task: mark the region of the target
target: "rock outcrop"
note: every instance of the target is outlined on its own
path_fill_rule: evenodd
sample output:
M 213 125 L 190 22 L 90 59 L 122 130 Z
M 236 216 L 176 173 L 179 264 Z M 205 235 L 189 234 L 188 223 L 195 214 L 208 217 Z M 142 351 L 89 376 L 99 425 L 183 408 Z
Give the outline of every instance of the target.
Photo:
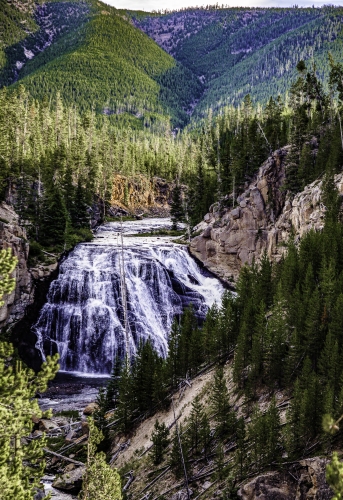
M 0 248 L 11 248 L 18 260 L 18 264 L 13 274 L 16 280 L 16 288 L 12 293 L 4 297 L 5 304 L 0 308 L 0 325 L 14 321 L 23 314 L 24 309 L 32 300 L 32 279 L 27 267 L 27 263 L 29 248 L 25 229 L 19 225 L 19 218 L 11 206 L 1 202 L 0 207 Z
M 19 221 L 19 217 L 12 207 L 3 202 L 0 205 L 0 248 L 11 248 L 13 253 L 18 258 L 18 264 L 13 274 L 16 280 L 16 288 L 11 294 L 7 295 L 3 299 L 5 303 L 0 309 L 0 327 L 11 325 L 23 318 L 26 308 L 34 302 L 36 284 L 41 281 L 48 279 L 58 266 L 57 262 L 45 265 L 40 265 L 34 268 L 29 269 L 28 265 L 29 247 L 25 228 L 20 225 Z
M 81 489 L 82 485 L 82 479 L 85 473 L 85 467 L 78 467 L 72 469 L 70 468 L 60 477 L 55 480 L 53 484 L 55 488 L 74 493 L 78 493 Z
M 223 208 L 217 203 L 211 206 L 209 213 L 205 215 L 204 220 L 194 229 L 201 233 L 192 239 L 190 247 L 190 253 L 203 262 L 208 269 L 226 281 L 234 281 L 238 276 L 241 267 L 245 264 L 251 264 L 253 260 L 258 261 L 264 252 L 274 261 L 280 260 L 286 249 L 286 245 L 293 230 L 296 240 L 311 228 L 319 230 L 323 227 L 324 221 L 325 207 L 321 201 L 322 180 L 318 180 L 307 186 L 303 191 L 292 198 L 284 189 L 285 173 L 285 158 L 287 154 L 287 147 L 275 152 L 260 168 L 257 174 L 250 184 L 245 186 L 245 190 L 235 201 L 235 206 Z M 343 194 L 343 174 L 339 174 L 334 178 L 339 192 Z M 230 203 L 229 196 L 225 202 Z
M 291 499 L 298 500 L 328 500 L 332 498 L 333 494 L 325 479 L 325 474 L 326 460 L 315 457 L 297 462 L 292 465 L 286 470 L 282 472 L 272 472 L 261 475 L 244 484 L 238 491 L 238 497 L 242 500 L 287 500 Z
M 116 207 L 135 213 L 142 212 L 154 215 L 169 215 L 172 192 L 175 184 L 158 177 L 154 177 L 150 179 L 142 175 L 138 175 L 130 178 L 117 174 L 114 178 L 111 200 L 112 210 Z

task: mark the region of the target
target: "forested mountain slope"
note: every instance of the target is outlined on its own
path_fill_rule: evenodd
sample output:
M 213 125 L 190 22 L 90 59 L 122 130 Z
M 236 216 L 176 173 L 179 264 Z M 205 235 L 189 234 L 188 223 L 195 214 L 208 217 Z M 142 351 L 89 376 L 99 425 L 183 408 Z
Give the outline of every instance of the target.
M 1 0 L 0 26 L 2 43 L 0 57 L 0 87 L 21 81 L 35 98 L 54 97 L 59 90 L 65 104 L 76 104 L 80 112 L 93 108 L 99 113 L 110 115 L 112 120 L 138 127 L 151 126 L 170 117 L 174 126 L 183 127 L 187 122 L 192 111 L 195 118 L 202 116 L 208 107 L 218 110 L 228 104 L 238 105 L 249 92 L 255 102 L 265 103 L 270 96 L 285 95 L 295 75 L 295 67 L 299 60 L 306 60 L 308 65 L 315 63 L 317 76 L 327 85 L 328 77 L 327 55 L 329 50 L 337 61 L 342 57 L 342 31 L 343 9 L 338 7 L 269 9 L 224 8 L 191 9 L 163 14 L 121 11 L 94 0 L 50 0 L 38 3 Z
M 54 97 L 59 90 L 65 104 L 76 104 L 79 110 L 84 111 L 94 107 L 97 111 L 118 117 L 123 114 L 136 127 L 159 119 L 159 115 L 172 117 L 174 125 L 183 125 L 187 120 L 187 110 L 191 101 L 201 93 L 201 84 L 191 72 L 181 66 L 171 57 L 116 10 L 100 2 L 86 1 L 66 1 L 48 2 L 23 12 L 15 2 L 8 3 L 3 0 L 4 6 L 0 17 L 5 45 L 0 64 L 0 85 L 7 85 L 19 80 L 28 88 L 34 97 L 42 100 L 44 96 Z M 8 35 L 13 30 L 14 36 Z
M 300 59 L 316 62 L 318 76 L 327 81 L 325 66 L 328 50 L 340 60 L 342 53 L 342 42 L 341 27 L 343 8 L 325 7 L 323 8 L 289 8 L 253 9 L 241 8 L 219 9 L 189 9 L 157 16 L 136 16 L 135 23 L 176 59 L 189 69 L 205 84 L 207 89 L 196 109 L 200 113 L 207 107 L 220 107 L 224 104 L 238 104 L 246 94 L 250 93 L 255 101 L 265 102 L 272 95 L 285 94 L 295 74 L 295 66 Z

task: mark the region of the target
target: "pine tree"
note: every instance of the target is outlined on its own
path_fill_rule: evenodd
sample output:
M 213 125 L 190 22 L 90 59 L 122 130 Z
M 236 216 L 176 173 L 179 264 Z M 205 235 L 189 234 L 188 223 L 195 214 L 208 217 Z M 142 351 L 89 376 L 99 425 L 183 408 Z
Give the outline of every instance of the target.
M 43 449 L 45 442 L 44 438 L 27 443 L 24 438 L 32 432 L 32 416 L 47 416 L 51 413 L 43 414 L 39 407 L 36 396 L 37 392 L 44 392 L 47 388 L 48 381 L 53 379 L 58 369 L 58 354 L 52 358 L 48 357 L 38 374 L 27 368 L 16 358 L 12 345 L 0 341 L 0 446 L 1 450 L 0 469 L 1 496 L 6 499 L 31 500 L 40 481 L 41 476 L 44 470 Z M 0 250 L 0 304 L 4 294 L 9 293 L 14 289 L 15 281 L 10 276 L 17 262 L 16 258 L 12 257 L 11 250 Z
M 184 467 L 185 464 L 186 472 L 188 473 L 190 466 L 189 461 L 186 459 L 189 455 L 189 441 L 184 438 L 183 428 L 180 424 L 179 431 L 181 444 L 182 454 L 181 453 L 179 440 L 176 430 L 172 439 L 172 447 L 171 452 L 169 458 L 169 463 L 176 477 L 179 478 L 183 477 L 185 472 Z
M 155 465 L 159 465 L 163 460 L 164 450 L 168 446 L 169 442 L 169 430 L 164 423 L 160 424 L 158 420 L 156 420 L 153 431 L 151 436 L 151 440 L 153 444 L 152 453 L 151 451 L 153 457 L 153 461 Z
M 178 223 L 184 222 L 185 218 L 185 211 L 183 206 L 182 191 L 181 187 L 178 180 L 177 180 L 176 184 L 172 192 L 172 199 L 170 205 L 170 212 L 172 223 L 172 229 L 177 230 Z
M 102 452 L 97 452 L 97 447 L 103 438 L 102 432 L 98 430 L 92 418 L 88 418 L 89 430 L 89 435 L 87 447 L 87 462 L 86 471 L 83 479 L 82 490 L 79 497 L 83 500 L 121 500 L 122 498 L 120 477 L 116 469 L 113 469 L 110 465 L 106 463 L 106 455 Z
M 0 308 L 4 303 L 2 297 L 7 294 L 13 291 L 15 286 L 15 279 L 11 275 L 14 270 L 16 266 L 18 261 L 16 257 L 12 256 L 12 251 L 9 247 L 8 249 L 1 249 L 0 252 Z
M 133 413 L 136 409 L 136 403 L 134 389 L 133 379 L 131 373 L 130 368 L 127 363 L 123 363 L 120 375 L 119 385 L 118 387 L 119 391 L 117 407 L 117 416 L 120 421 L 120 428 L 126 433 L 132 428 Z
M 80 228 L 85 228 L 89 227 L 89 219 L 90 219 L 88 211 L 89 208 L 87 204 L 87 195 L 86 190 L 83 188 L 80 177 L 75 192 L 75 196 L 73 206 L 73 210 L 71 216 L 71 220 L 73 227 Z
M 166 365 L 167 378 L 168 382 L 172 388 L 176 388 L 178 383 L 178 378 L 181 372 L 179 352 L 179 348 L 181 332 L 181 327 L 176 317 L 173 322 L 169 338 L 168 344 L 169 350 Z
M 237 422 L 237 435 L 236 439 L 237 447 L 235 454 L 235 463 L 237 467 L 240 480 L 244 477 L 248 466 L 247 453 L 246 430 L 245 422 L 243 417 L 240 417 Z
M 219 365 L 215 373 L 210 396 L 210 402 L 216 423 L 216 431 L 219 437 L 223 439 L 229 436 L 232 436 L 236 428 L 236 419 L 235 414 L 230 405 L 229 399 L 229 395 L 224 374 L 223 368 Z
M 39 239 L 44 245 L 59 246 L 64 245 L 67 236 L 68 222 L 70 226 L 70 220 L 65 205 L 64 199 L 60 190 L 53 182 L 46 191 L 43 202 L 42 213 L 42 218 L 39 233 Z
M 192 409 L 189 418 L 189 422 L 187 436 L 190 452 L 196 455 L 203 451 L 205 458 L 208 451 L 210 439 L 210 431 L 208 418 L 204 411 L 203 405 L 201 404 L 199 395 L 192 401 Z
M 106 387 L 105 410 L 108 411 L 116 408 L 117 402 L 119 387 L 120 374 L 122 369 L 123 361 L 119 356 L 116 356 L 113 363 L 113 367 L 110 379 Z

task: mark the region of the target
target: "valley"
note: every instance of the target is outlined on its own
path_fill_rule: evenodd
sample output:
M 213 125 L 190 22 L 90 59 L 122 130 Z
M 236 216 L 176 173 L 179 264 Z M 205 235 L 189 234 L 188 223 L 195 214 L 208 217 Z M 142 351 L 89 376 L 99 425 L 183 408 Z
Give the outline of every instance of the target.
M 117 9 L 97 0 L 0 0 L 0 468 L 1 498 L 8 500 L 42 500 L 50 489 L 56 499 L 111 500 L 272 499 L 329 500 L 343 494 L 342 476 L 343 352 L 342 318 L 343 296 L 343 180 L 342 110 L 343 106 L 342 7 L 240 8 L 209 6 L 154 12 Z

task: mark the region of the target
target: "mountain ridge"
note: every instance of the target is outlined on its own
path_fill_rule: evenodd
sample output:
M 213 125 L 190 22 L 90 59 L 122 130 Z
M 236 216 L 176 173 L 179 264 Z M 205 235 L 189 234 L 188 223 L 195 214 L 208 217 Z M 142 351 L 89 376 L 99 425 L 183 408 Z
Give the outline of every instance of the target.
M 33 96 L 40 100 L 59 91 L 65 104 L 75 102 L 82 112 L 95 107 L 98 112 L 110 115 L 112 121 L 126 122 L 135 128 L 142 128 L 152 121 L 171 118 L 174 127 L 185 127 L 192 115 L 193 123 L 204 116 L 211 107 L 216 114 L 226 105 L 239 105 L 246 94 L 250 94 L 254 100 L 263 104 L 272 96 L 285 98 L 290 84 L 296 75 L 295 65 L 301 60 L 316 66 L 317 76 L 328 86 L 327 52 L 331 52 L 334 58 L 339 60 L 342 54 L 343 34 L 341 27 L 343 12 L 341 7 L 328 6 L 320 8 L 196 8 L 162 14 L 120 10 L 94 0 L 53 0 L 38 3 L 34 11 L 31 1 L 26 6 L 26 10 L 20 10 L 15 2 L 0 1 L 5 5 L 0 19 L 5 43 L 0 59 L 0 87 L 17 81 L 25 85 Z M 15 22 L 17 27 L 10 35 L 5 27 Z

